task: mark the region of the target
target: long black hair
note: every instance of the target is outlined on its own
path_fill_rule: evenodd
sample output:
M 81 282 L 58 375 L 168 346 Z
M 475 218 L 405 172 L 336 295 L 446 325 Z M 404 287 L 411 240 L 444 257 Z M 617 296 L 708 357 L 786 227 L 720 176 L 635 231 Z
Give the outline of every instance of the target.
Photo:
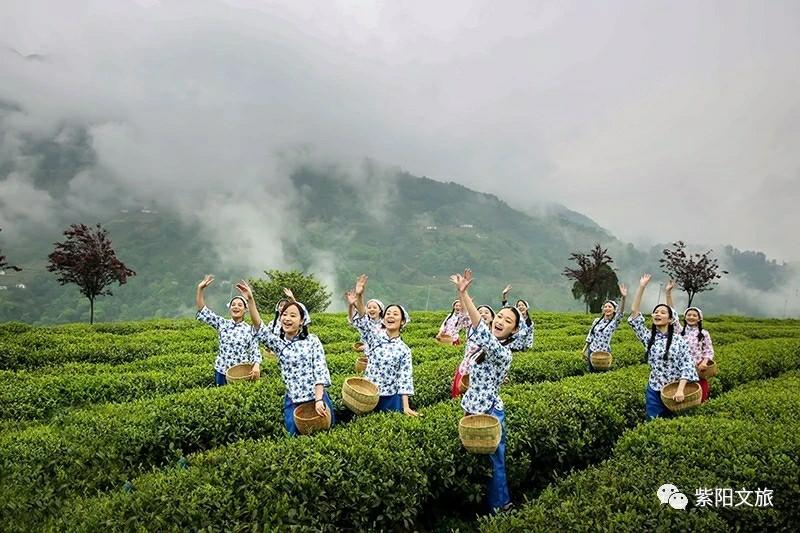
M 596 328 L 602 320 L 606 314 L 602 313 L 593 323 L 591 329 L 589 333 L 589 337 L 593 337 Z M 606 303 L 611 303 L 614 308 L 616 313 L 618 304 L 612 300 L 607 300 L 603 305 Z M 604 325 L 604 326 L 600 331 L 604 331 L 610 323 L 610 321 Z
M 304 310 L 302 306 L 297 302 L 288 302 L 281 313 L 282 314 L 291 306 L 296 307 L 300 316 L 301 324 L 297 337 L 298 337 L 298 340 L 305 340 L 308 336 L 308 329 L 305 323 L 306 315 Z M 282 327 L 280 333 L 280 338 L 283 339 L 285 338 L 285 332 Z
M 672 321 L 673 313 L 672 308 L 664 304 L 659 304 L 654 307 L 653 312 L 659 307 L 662 306 L 667 308 L 670 321 L 668 325 L 667 342 L 664 354 L 664 360 L 669 361 L 669 353 L 674 332 L 674 325 Z M 649 358 L 650 352 L 656 338 L 657 328 L 655 324 L 652 324 L 651 328 L 651 332 L 646 351 L 646 357 Z
M 519 313 L 519 309 L 516 309 L 516 305 L 520 303 L 521 302 L 525 305 L 526 309 L 525 322 L 526 326 L 529 327 L 531 326 L 533 322 L 530 316 L 530 307 L 527 301 L 522 299 L 518 299 L 513 308 Z M 521 319 L 521 314 L 520 317 Z
M 444 326 L 444 325 L 455 313 L 455 304 L 461 300 L 455 300 L 452 305 L 451 311 L 449 315 L 444 319 L 440 327 Z
M 700 318 L 697 325 L 698 329 L 697 336 L 697 340 L 702 343 L 704 339 L 702 318 Z M 688 326 L 684 314 L 684 324 L 681 332 L 681 336 L 685 336 L 687 326 Z

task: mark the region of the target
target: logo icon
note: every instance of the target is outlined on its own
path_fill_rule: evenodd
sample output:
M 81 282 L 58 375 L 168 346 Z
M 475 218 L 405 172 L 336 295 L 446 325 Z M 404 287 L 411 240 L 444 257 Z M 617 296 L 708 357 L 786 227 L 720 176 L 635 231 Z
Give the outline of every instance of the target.
M 688 499 L 686 495 L 680 492 L 676 486 L 672 484 L 664 484 L 657 490 L 657 496 L 662 505 L 668 504 L 671 507 L 676 510 L 685 510 L 688 504 Z

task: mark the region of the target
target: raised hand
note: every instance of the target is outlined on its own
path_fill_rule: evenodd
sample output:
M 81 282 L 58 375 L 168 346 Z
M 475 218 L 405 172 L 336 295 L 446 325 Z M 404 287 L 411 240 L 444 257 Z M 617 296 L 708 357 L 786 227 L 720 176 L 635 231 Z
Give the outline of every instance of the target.
M 347 290 L 344 295 L 347 302 L 351 305 L 355 305 L 357 298 L 356 293 L 351 290 Z
M 235 284 L 236 288 L 245 299 L 249 301 L 253 300 L 253 295 L 252 290 L 249 286 L 246 281 L 241 280 Z
M 454 274 L 450 276 L 450 280 L 456 287 L 458 292 L 462 293 L 467 290 L 472 281 L 471 271 L 465 270 L 464 275 L 458 274 Z M 466 276 L 469 271 L 469 277 Z
M 502 294 L 505 295 L 511 290 L 512 286 L 509 284 L 508 283 L 504 289 L 503 288 Z
M 292 302 L 296 301 L 296 300 L 292 291 L 288 288 L 283 288 L 283 294 Z
M 198 285 L 198 290 L 203 290 L 213 283 L 214 279 L 213 275 L 208 274 L 210 275 L 207 275 L 202 279 Z
M 355 287 L 355 293 L 357 297 L 363 294 L 368 280 L 368 276 L 362 273 L 358 278 Z
M 651 274 L 643 274 L 640 279 L 639 284 L 640 287 L 646 287 L 649 282 L 650 282 L 651 278 Z
M 628 291 L 626 285 L 622 283 L 619 283 L 619 290 L 622 297 L 627 297 Z
M 676 284 L 673 279 L 669 279 L 665 286 L 665 291 L 669 292 L 670 291 L 676 286 Z

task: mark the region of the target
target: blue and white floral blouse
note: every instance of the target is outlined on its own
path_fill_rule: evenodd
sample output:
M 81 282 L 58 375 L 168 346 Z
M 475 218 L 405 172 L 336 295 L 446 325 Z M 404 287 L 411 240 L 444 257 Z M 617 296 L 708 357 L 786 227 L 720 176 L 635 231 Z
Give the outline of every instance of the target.
M 660 391 L 666 384 L 683 379 L 688 381 L 697 382 L 699 378 L 686 340 L 676 331 L 673 335 L 669 353 L 669 360 L 665 361 L 664 356 L 667 340 L 667 334 L 656 331 L 656 336 L 648 357 L 648 362 L 651 368 L 649 380 L 649 386 L 656 391 Z M 645 319 L 641 313 L 634 318 L 629 316 L 628 321 L 637 336 L 646 348 L 651 336 L 651 332 L 645 325 Z
M 375 330 L 369 316 L 359 316 L 353 322 L 370 350 L 364 377 L 378 386 L 380 396 L 389 396 L 397 394 L 406 395 L 414 395 L 411 350 L 400 337 L 390 338 L 383 329 Z
M 477 327 L 470 328 L 467 338 L 481 348 L 485 354 L 484 360 L 480 363 L 474 362 L 469 370 L 470 384 L 461 401 L 461 405 L 465 412 L 471 414 L 488 413 L 494 408 L 500 410 L 504 408 L 503 403 L 499 395 L 499 388 L 507 375 L 512 361 L 512 354 L 509 346 L 503 346 L 500 342 L 491 332 L 482 320 Z
M 523 351 L 532 347 L 534 342 L 534 330 L 535 326 L 532 320 L 530 327 L 527 325 L 524 319 L 523 319 L 516 334 L 514 334 L 514 338 L 508 347 L 513 351 Z
M 242 363 L 261 363 L 261 356 L 256 339 L 250 325 L 243 321 L 235 322 L 234 320 L 223 318 L 205 306 L 195 314 L 197 319 L 209 325 L 218 331 L 219 339 L 219 349 L 214 365 L 215 370 L 223 374 L 232 366 Z
M 256 338 L 276 354 L 287 395 L 292 403 L 299 403 L 315 399 L 315 386 L 320 384 L 326 387 L 331 385 L 329 373 L 322 344 L 317 336 L 311 334 L 305 339 L 299 339 L 297 336 L 290 340 L 282 339 L 262 323 L 256 334 Z
M 379 317 L 376 321 L 368 318 L 372 325 L 372 328 L 375 334 L 379 334 L 382 329 L 382 322 Z M 363 334 L 359 329 L 360 340 L 364 345 L 364 356 L 369 357 L 370 351 L 369 345 Z M 355 322 L 360 316 L 356 315 L 353 320 L 349 322 L 355 327 Z
M 589 353 L 598 352 L 611 352 L 611 339 L 613 334 L 619 326 L 622 316 L 622 309 L 620 305 L 616 310 L 615 314 L 608 320 L 604 315 L 595 319 L 593 322 L 592 327 L 587 335 L 586 342 L 588 345 Z

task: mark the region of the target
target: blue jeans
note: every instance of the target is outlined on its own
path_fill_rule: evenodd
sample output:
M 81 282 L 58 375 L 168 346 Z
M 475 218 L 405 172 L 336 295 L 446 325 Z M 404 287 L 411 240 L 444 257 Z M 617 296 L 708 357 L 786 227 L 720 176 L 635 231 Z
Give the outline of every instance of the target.
M 283 410 L 285 427 L 291 436 L 298 436 L 299 434 L 294 421 L 294 412 L 295 408 L 305 402 L 292 403 L 287 394 L 284 399 Z M 326 390 L 323 394 L 323 400 L 326 406 L 330 410 L 331 416 L 331 426 L 335 425 L 335 418 L 333 406 Z
M 401 394 L 394 394 L 396 395 L 384 396 L 380 396 L 378 404 L 374 410 L 377 412 L 403 412 L 402 399 Z
M 648 384 L 645 391 L 646 411 L 646 420 L 651 420 L 660 417 L 670 417 L 674 415 L 664 404 L 660 396 L 660 392 L 652 389 Z
M 223 386 L 227 384 L 227 382 L 225 374 L 221 373 L 220 372 L 215 370 L 215 386 Z
M 492 475 L 489 482 L 487 498 L 490 511 L 496 511 L 511 502 L 510 493 L 507 480 L 505 464 L 506 432 L 505 415 L 503 410 L 499 410 L 493 407 L 489 413 L 499 419 L 502 429 L 500 442 L 496 451 L 490 455 L 492 466 Z

